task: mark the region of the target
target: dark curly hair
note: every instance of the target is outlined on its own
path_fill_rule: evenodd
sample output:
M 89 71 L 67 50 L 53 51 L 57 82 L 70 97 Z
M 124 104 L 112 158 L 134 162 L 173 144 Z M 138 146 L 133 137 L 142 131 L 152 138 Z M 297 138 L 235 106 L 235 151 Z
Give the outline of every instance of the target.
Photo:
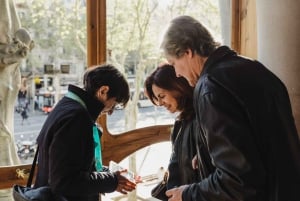
M 125 107 L 130 97 L 130 92 L 128 83 L 126 79 L 123 75 L 117 68 L 110 64 L 102 64 L 102 65 L 91 67 L 87 69 L 84 75 L 83 80 L 83 84 L 84 88 L 87 92 L 93 96 L 95 96 L 98 89 L 102 86 L 109 86 L 108 97 L 109 98 L 116 98 L 116 102 L 120 104 L 124 107 Z

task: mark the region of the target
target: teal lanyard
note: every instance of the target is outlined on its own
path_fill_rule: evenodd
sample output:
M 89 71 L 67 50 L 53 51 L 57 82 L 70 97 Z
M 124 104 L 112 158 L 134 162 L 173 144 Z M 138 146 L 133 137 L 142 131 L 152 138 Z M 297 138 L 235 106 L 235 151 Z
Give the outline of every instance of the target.
M 93 135 L 95 146 L 95 162 L 96 170 L 98 171 L 102 171 L 102 162 L 101 145 L 101 139 L 99 133 L 99 131 L 96 125 L 94 125 L 93 128 Z M 102 133 L 101 134 L 102 136 Z
M 102 135 L 101 130 L 99 134 L 99 130 L 96 124 L 94 124 L 93 129 L 93 137 L 95 145 L 94 153 L 95 161 L 96 170 L 98 171 L 102 171 L 102 166 L 103 168 L 102 161 L 101 144 L 101 139 L 100 135 Z M 87 109 L 86 105 L 82 100 L 80 97 L 73 93 L 69 91 L 65 96 L 74 100 L 78 102 L 86 109 Z

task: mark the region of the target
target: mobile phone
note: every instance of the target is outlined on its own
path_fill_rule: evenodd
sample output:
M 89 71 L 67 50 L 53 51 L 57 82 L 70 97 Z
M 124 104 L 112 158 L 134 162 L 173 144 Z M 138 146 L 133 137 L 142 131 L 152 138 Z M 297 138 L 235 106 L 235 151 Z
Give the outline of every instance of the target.
M 110 161 L 109 164 L 109 170 L 113 172 L 118 171 L 120 171 L 125 169 L 127 168 L 124 168 L 120 165 L 117 163 L 113 161 Z M 136 179 L 134 179 L 135 177 L 133 172 L 127 169 L 127 172 L 120 174 L 130 180 L 134 181 Z

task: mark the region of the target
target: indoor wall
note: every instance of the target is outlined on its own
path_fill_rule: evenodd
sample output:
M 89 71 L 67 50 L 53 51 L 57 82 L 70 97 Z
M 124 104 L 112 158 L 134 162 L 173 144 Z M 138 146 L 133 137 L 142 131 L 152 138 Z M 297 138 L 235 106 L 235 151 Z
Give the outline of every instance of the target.
M 300 11 L 299 13 L 300 5 L 300 0 L 260 0 L 256 1 L 257 7 L 257 30 L 258 46 L 257 53 L 258 59 L 280 78 L 287 86 L 290 96 L 291 102 L 299 137 L 300 137 L 300 83 L 298 79 L 300 78 L 300 61 L 299 57 L 300 49 L 300 38 L 299 40 L 300 32 Z

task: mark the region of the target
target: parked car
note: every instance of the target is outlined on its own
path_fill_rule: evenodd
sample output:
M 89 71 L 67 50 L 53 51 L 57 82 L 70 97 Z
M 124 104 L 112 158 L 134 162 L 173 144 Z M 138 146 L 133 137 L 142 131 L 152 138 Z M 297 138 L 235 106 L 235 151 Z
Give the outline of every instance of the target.
M 140 91 L 139 95 L 139 99 L 137 105 L 139 108 L 145 107 L 149 107 L 153 106 L 153 104 L 148 98 L 145 94 L 144 91 Z
M 153 104 L 148 98 L 145 94 L 143 90 L 141 90 L 139 94 L 137 106 L 140 108 L 146 107 L 150 107 L 154 105 Z M 133 96 L 135 92 L 135 90 L 134 89 L 129 90 L 131 91 L 131 100 Z M 123 107 L 122 106 L 118 104 L 118 105 L 115 106 L 116 109 L 123 109 Z

